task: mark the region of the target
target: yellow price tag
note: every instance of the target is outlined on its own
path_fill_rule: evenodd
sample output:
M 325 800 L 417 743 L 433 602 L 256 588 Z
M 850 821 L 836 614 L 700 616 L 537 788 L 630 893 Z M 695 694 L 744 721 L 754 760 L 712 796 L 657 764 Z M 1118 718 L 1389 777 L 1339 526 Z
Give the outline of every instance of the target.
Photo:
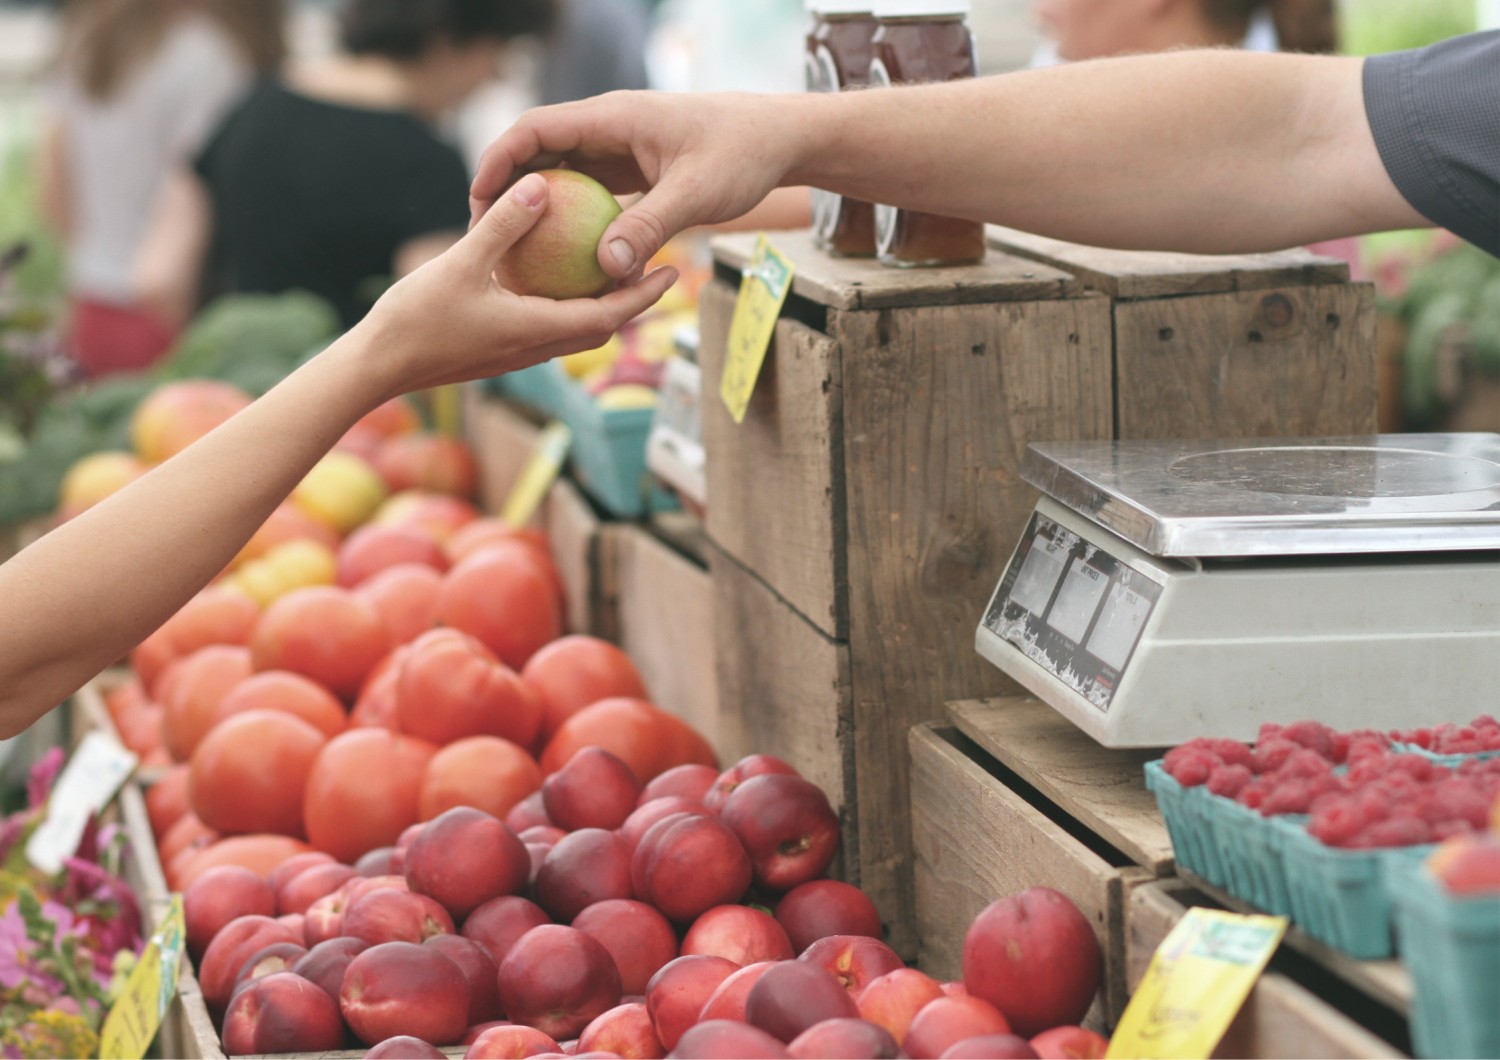
M 1159 947 L 1117 1027 L 1106 1054 L 1108 1058 L 1152 1058 L 1156 1060 L 1191 1060 L 1210 1057 L 1239 1011 L 1286 931 L 1287 918 L 1261 915 L 1249 916 L 1194 907 L 1180 920 Z
M 501 511 L 501 518 L 512 527 L 520 528 L 530 520 L 559 473 L 567 456 L 572 440 L 571 430 L 564 423 L 553 421 L 542 430 L 531 455 L 512 488 Z
M 177 990 L 178 970 L 185 945 L 185 931 L 181 895 L 174 895 L 166 915 L 149 941 L 105 1021 L 101 1034 L 100 1056 L 114 1060 L 139 1060 L 144 1057 Z
M 763 233 L 758 239 L 750 261 L 743 271 L 741 284 L 729 331 L 720 395 L 735 422 L 742 423 L 762 367 L 775 327 L 780 309 L 790 289 L 795 269 L 793 263 L 773 247 Z

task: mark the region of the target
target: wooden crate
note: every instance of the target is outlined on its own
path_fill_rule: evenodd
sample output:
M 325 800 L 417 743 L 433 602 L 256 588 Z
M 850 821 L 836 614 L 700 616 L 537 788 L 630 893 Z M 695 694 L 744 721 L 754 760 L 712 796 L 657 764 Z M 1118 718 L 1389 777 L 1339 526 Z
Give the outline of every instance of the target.
M 869 261 L 831 259 L 813 249 L 805 233 L 776 233 L 775 242 L 799 267 L 745 421 L 737 426 L 717 399 L 738 271 L 752 252 L 753 236 L 726 237 L 715 244 L 719 276 L 701 295 L 703 415 L 718 632 L 721 728 L 733 750 L 756 750 L 798 759 L 846 810 L 846 872 L 875 899 L 898 950 L 913 952 L 905 732 L 912 723 L 935 717 L 949 699 L 1003 692 L 1016 687 L 972 650 L 972 628 L 1036 497 L 1017 474 L 1026 443 L 1037 438 L 1106 438 L 1111 433 L 1108 302 L 1053 268 L 994 253 L 979 267 L 894 271 Z M 771 648 L 766 622 L 778 632 Z
M 914 880 L 921 967 L 940 979 L 960 976 L 963 938 L 974 917 L 993 901 L 1037 885 L 1051 887 L 1071 897 L 1093 925 L 1105 959 L 1103 990 L 1090 1019 L 1096 1027 L 1112 1027 L 1128 998 L 1124 961 L 1125 905 L 1131 891 L 1171 870 L 1170 843 L 1158 818 L 1155 836 L 1137 814 L 1132 788 L 1122 780 L 1124 765 L 1106 770 L 1084 786 L 1080 799 L 1050 797 L 1033 782 L 1066 758 L 1043 745 L 1015 746 L 1015 761 L 1042 763 L 1036 771 L 1016 772 L 952 725 L 934 722 L 916 726 L 910 732 L 912 829 L 915 860 Z
M 1114 340 L 1116 437 L 1124 439 L 1341 435 L 1374 432 L 1378 426 L 1378 378 L 1373 285 L 1350 283 L 1347 264 L 1298 249 L 1269 254 L 1219 256 L 1131 252 L 1084 246 L 991 226 L 989 242 L 1007 252 L 1064 270 L 1110 298 Z
M 1391 1013 L 1366 995 L 1349 992 L 1347 982 L 1336 975 L 1311 975 L 1306 978 L 1331 988 L 1339 1003 L 1330 1002 L 1283 969 L 1280 954 L 1268 971 L 1263 974 L 1214 1055 L 1218 1057 L 1397 1057 L 1407 1055 L 1401 1048 L 1372 1031 L 1367 1024 L 1383 1024 L 1402 1037 L 1403 1014 Z M 1181 881 L 1172 880 L 1149 884 L 1132 890 L 1127 899 L 1125 962 L 1127 984 L 1132 990 L 1139 984 L 1157 947 L 1189 907 L 1203 903 L 1203 897 Z
M 715 668 L 714 607 L 710 574 L 701 557 L 675 546 L 654 528 L 620 524 L 605 539 L 605 547 L 611 554 L 605 565 L 611 576 L 602 594 L 616 623 L 612 636 L 636 664 L 655 703 L 687 721 L 715 746 L 719 746 L 719 716 Z
M 714 592 L 719 605 L 721 731 L 766 739 L 755 750 L 816 757 L 845 799 L 856 857 L 849 870 L 893 924 L 896 947 L 911 953 L 912 896 L 906 764 L 900 748 L 909 725 L 939 716 L 945 701 L 1018 691 L 1016 686 L 973 651 L 973 629 L 1038 495 L 1018 475 L 1026 444 L 1046 440 L 1359 432 L 1374 428 L 1373 300 L 1368 286 L 1350 286 L 1343 265 L 1298 252 L 1224 259 L 1125 254 L 1063 255 L 1067 245 L 1017 239 L 976 267 L 896 271 L 868 261 L 829 259 L 801 233 L 775 233 L 772 240 L 798 267 L 745 421 L 736 425 L 716 398 L 740 272 L 754 250 L 753 235 L 715 240 L 716 274 L 700 301 L 709 536 L 736 573 Z M 799 641 L 796 658 L 815 661 L 816 682 L 788 672 L 745 620 L 775 612 L 780 632 Z M 810 707 L 805 698 L 813 686 L 834 688 L 835 701 Z M 813 749 L 780 741 L 822 733 Z M 810 710 L 815 720 L 776 716 Z

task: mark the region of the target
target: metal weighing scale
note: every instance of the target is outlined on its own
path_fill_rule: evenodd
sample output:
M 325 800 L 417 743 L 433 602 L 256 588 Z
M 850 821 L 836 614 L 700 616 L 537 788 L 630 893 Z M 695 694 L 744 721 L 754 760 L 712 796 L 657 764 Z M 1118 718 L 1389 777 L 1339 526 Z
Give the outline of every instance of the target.
M 1337 728 L 1404 728 L 1500 712 L 1500 434 L 1471 433 L 1241 441 L 1059 442 L 1029 446 L 1021 477 L 1044 492 L 976 631 L 977 651 L 1107 747 L 1162 746 L 1205 735 L 1251 740 L 1262 722 L 1317 719 Z

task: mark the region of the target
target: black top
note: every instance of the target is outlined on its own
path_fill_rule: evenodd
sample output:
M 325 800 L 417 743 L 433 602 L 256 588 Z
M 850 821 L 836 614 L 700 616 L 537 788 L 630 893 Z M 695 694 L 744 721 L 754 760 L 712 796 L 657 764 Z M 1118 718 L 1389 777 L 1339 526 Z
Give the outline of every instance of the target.
M 391 274 L 395 251 L 408 240 L 444 231 L 463 232 L 468 222 L 468 172 L 461 155 L 414 115 L 398 111 L 371 110 L 330 103 L 295 94 L 277 83 L 259 85 L 218 129 L 195 163 L 212 199 L 216 227 L 209 285 L 214 291 L 269 292 L 303 288 L 326 298 L 335 306 L 346 328 L 360 319 Z
M 1365 62 L 1363 78 L 1366 111 L 1380 156 L 1398 190 L 1419 213 L 1492 254 L 1500 257 L 1500 34 L 1500 30 L 1458 36 L 1426 48 L 1371 57 Z

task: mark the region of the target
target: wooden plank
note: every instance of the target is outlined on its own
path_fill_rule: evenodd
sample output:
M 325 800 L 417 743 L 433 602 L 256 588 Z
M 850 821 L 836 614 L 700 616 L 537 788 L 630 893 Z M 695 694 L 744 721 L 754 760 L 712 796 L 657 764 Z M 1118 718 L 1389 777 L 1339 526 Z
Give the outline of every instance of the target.
M 974 628 L 1035 503 L 1038 492 L 1021 480 L 1019 467 L 1026 445 L 1037 439 L 1101 439 L 1111 437 L 1110 334 L 1106 298 L 1092 297 L 1010 306 L 958 306 L 831 314 L 830 327 L 843 350 L 845 489 L 848 518 L 849 641 L 862 863 L 879 873 L 860 882 L 880 902 L 900 907 L 911 920 L 911 856 L 904 733 L 915 722 L 941 717 L 946 701 L 1017 692 L 1017 685 L 973 650 Z
M 843 819 L 844 855 L 847 879 L 858 884 L 863 869 L 858 855 L 862 838 L 855 831 L 853 766 L 848 713 L 849 682 L 847 645 L 829 638 L 726 553 L 715 547 L 710 552 L 719 715 L 719 748 L 725 763 L 751 753 L 769 753 L 785 759 L 825 792 Z M 884 919 L 895 915 L 890 905 L 880 907 Z
M 791 294 L 836 309 L 872 309 L 919 305 L 924 306 L 1052 300 L 1076 296 L 1082 287 L 1066 271 L 992 250 L 982 263 L 967 266 L 905 269 L 884 266 L 874 259 L 833 258 L 814 246 L 809 231 L 768 232 L 773 244 L 796 264 Z M 736 270 L 742 268 L 752 256 L 758 232 L 719 236 L 710 244 L 716 261 Z
M 1409 1014 L 1413 995 L 1412 979 L 1404 963 L 1397 959 L 1359 960 L 1312 937 L 1293 923 L 1287 931 L 1283 944 L 1307 957 L 1365 994 L 1375 1002 L 1404 1016 Z M 1195 890 L 1208 897 L 1216 904 L 1239 912 L 1254 913 L 1261 910 L 1179 866 L 1178 875 Z
M 599 612 L 602 605 L 596 592 L 602 555 L 599 545 L 601 524 L 592 507 L 571 482 L 559 479 L 548 492 L 541 509 L 541 521 L 547 535 L 550 551 L 563 585 L 568 631 L 595 634 L 609 622 Z
M 1370 433 L 1376 429 L 1377 388 L 1372 287 L 1364 284 L 1308 286 L 1116 304 L 1116 414 L 1119 438 L 1230 438 L 1306 436 Z
M 700 363 L 705 397 L 701 408 L 707 459 L 708 533 L 715 543 L 763 578 L 799 612 L 828 635 L 843 636 L 844 564 L 842 504 L 842 396 L 838 357 L 830 338 L 793 320 L 781 319 L 744 421 L 736 425 L 718 396 L 728 331 L 735 298 L 735 290 L 720 281 L 705 286 L 700 299 L 701 327 Z
M 463 426 L 465 438 L 473 451 L 478 469 L 479 505 L 484 512 L 492 514 L 499 512 L 534 447 L 539 431 L 537 426 L 515 406 L 497 397 L 486 395 L 476 384 L 463 388 Z
M 1158 876 L 1171 874 L 1174 864 L 1173 846 L 1153 795 L 1145 788 L 1143 764 L 1161 756 L 1158 750 L 1104 748 L 1046 704 L 1029 696 L 981 700 L 948 703 L 947 712 L 958 729 L 1031 785 L 1139 865 Z
M 622 528 L 617 576 L 619 643 L 636 664 L 655 704 L 685 719 L 716 747 L 720 736 L 714 648 L 714 602 L 709 572 L 638 527 Z
M 1118 299 L 1135 299 L 1270 288 L 1298 284 L 1340 283 L 1349 281 L 1348 263 L 1299 248 L 1269 253 L 1240 255 L 1203 255 L 1150 251 L 1134 251 L 1086 246 L 993 225 L 985 229 L 989 244 L 1010 254 L 1038 261 L 1068 272 L 1090 286 Z
M 990 773 L 953 742 L 955 731 L 932 722 L 910 729 L 912 829 L 915 853 L 916 910 L 922 970 L 940 979 L 961 978 L 962 946 L 969 923 L 991 902 L 1034 886 L 1052 887 L 1071 898 L 1090 921 L 1105 956 L 1105 987 L 1092 1013 L 1095 1025 L 1112 1025 L 1126 996 L 1121 945 L 1124 927 L 1124 902 L 1128 891 L 1152 878 L 1139 868 L 1116 868 Z
M 1215 1057 L 1267 1057 L 1290 1058 L 1340 1057 L 1399 1057 L 1405 1054 L 1303 986 L 1278 971 L 1266 971 L 1215 1052 Z M 1128 896 L 1125 939 L 1127 983 L 1132 992 L 1138 986 L 1155 951 L 1192 902 L 1191 892 L 1174 880 L 1137 887 Z

